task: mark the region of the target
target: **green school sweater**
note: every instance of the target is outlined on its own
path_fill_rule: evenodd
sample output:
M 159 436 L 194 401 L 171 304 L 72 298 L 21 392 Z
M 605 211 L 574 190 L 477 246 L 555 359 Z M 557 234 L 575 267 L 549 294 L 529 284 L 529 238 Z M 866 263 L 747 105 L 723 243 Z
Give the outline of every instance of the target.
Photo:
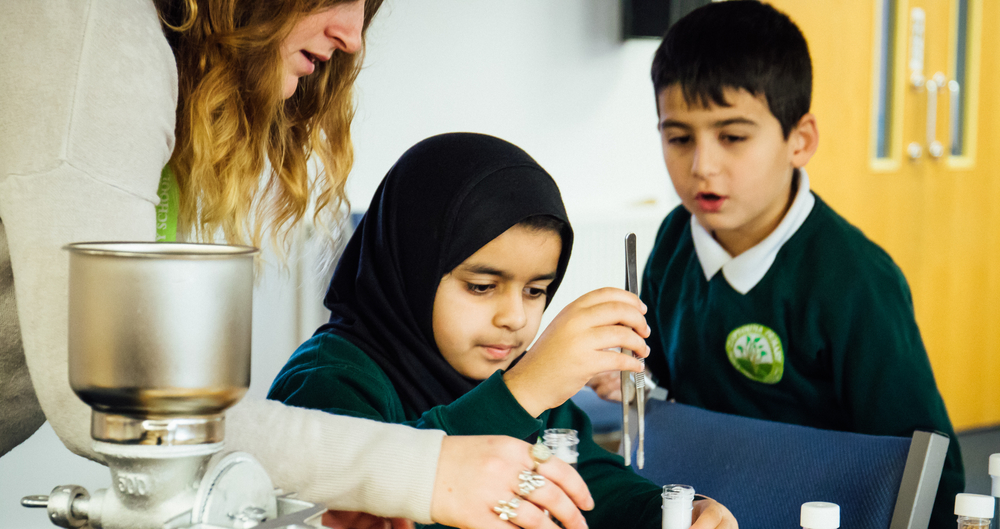
M 945 433 L 951 440 L 929 527 L 952 527 L 954 495 L 964 490 L 964 473 L 958 443 L 938 389 L 916 324 L 911 296 L 906 279 L 888 255 L 818 198 L 804 223 L 779 250 L 774 262 L 760 282 L 744 295 L 732 289 L 720 270 L 707 282 L 692 240 L 689 212 L 679 206 L 663 220 L 645 271 L 640 298 L 650 307 L 646 317 L 652 329 L 648 367 L 676 401 L 720 412 L 834 430 L 908 437 L 917 429 Z
M 589 419 L 574 403 L 568 402 L 535 418 L 526 412 L 508 390 L 499 371 L 453 403 L 418 414 L 403 404 L 390 381 L 378 365 L 357 347 L 336 334 L 318 334 L 297 349 L 272 384 L 268 397 L 289 405 L 323 410 L 332 413 L 443 431 L 450 435 L 507 435 L 533 443 L 547 428 L 570 428 L 578 430 L 579 444 L 578 472 L 587 484 L 595 502 L 595 509 L 584 514 L 590 528 L 659 528 L 661 524 L 661 489 L 624 466 L 623 458 L 605 450 L 594 443 Z M 491 479 L 509 479 L 514 480 L 515 476 L 486 476 Z

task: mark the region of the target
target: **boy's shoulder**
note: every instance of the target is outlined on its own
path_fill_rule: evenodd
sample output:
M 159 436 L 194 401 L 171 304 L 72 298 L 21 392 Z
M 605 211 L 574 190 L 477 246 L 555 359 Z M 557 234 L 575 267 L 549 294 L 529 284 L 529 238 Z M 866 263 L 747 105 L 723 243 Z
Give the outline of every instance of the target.
M 905 282 L 901 271 L 886 251 L 866 236 L 860 229 L 853 225 L 814 193 L 816 199 L 813 210 L 797 234 L 790 239 L 781 252 L 786 257 L 793 257 L 799 264 L 813 270 L 816 276 L 831 281 L 849 280 L 852 284 L 865 283 L 869 280 L 882 281 L 890 279 Z
M 818 285 L 839 285 L 843 288 L 852 285 L 862 288 L 890 284 L 902 286 L 908 290 L 903 274 L 887 252 L 834 210 L 814 192 L 815 200 L 812 211 L 799 229 L 782 247 L 773 266 L 779 267 L 784 278 L 795 283 L 803 282 Z M 647 271 L 652 271 L 651 277 L 661 277 L 669 268 L 680 274 L 683 269 L 690 272 L 689 261 L 697 259 L 691 233 L 691 214 L 682 206 L 678 206 L 665 217 L 658 231 L 654 246 L 647 263 Z M 671 266 L 676 263 L 680 268 Z

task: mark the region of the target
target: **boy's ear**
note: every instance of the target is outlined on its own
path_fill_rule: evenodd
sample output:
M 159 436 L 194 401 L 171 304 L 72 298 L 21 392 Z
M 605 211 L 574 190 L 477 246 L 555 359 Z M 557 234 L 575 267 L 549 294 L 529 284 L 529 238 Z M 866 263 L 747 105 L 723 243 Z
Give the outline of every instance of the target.
M 818 144 L 818 130 L 815 116 L 811 113 L 807 113 L 800 120 L 792 130 L 789 135 L 788 141 L 791 149 L 791 162 L 794 168 L 800 168 L 805 166 L 817 150 Z

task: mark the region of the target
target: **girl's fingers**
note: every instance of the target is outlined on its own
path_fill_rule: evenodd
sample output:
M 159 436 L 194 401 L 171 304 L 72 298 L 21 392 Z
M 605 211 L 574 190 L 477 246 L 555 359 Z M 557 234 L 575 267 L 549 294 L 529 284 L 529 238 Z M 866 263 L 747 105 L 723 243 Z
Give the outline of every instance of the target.
M 641 358 L 646 358 L 649 353 L 649 349 L 644 339 L 629 328 L 621 326 L 607 326 L 593 329 L 590 337 L 591 341 L 586 344 L 587 349 L 608 352 L 606 351 L 616 348 L 621 348 L 633 352 Z
M 593 305 L 579 314 L 579 323 L 586 327 L 595 328 L 609 326 L 621 326 L 629 328 L 642 337 L 649 337 L 651 330 L 643 314 L 630 304 L 616 301 Z
M 640 360 L 629 355 L 612 351 L 597 351 L 587 359 L 587 367 L 595 371 L 624 371 L 639 372 L 644 369 L 644 365 Z
M 609 287 L 605 287 L 587 293 L 568 305 L 567 308 L 572 307 L 579 309 L 586 309 L 604 303 L 615 302 L 619 302 L 627 304 L 640 311 L 640 313 L 645 314 L 647 309 L 638 296 L 620 288 Z

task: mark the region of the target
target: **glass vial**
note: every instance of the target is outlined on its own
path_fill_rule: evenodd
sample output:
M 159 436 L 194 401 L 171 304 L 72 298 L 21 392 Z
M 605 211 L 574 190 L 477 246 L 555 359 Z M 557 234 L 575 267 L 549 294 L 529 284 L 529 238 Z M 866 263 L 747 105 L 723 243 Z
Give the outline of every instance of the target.
M 994 498 L 991 496 L 964 493 L 956 494 L 954 514 L 957 514 L 958 529 L 989 529 L 994 513 Z
M 662 529 L 689 529 L 692 523 L 693 500 L 695 492 L 692 486 L 677 484 L 663 485 L 662 500 Z
M 543 443 L 551 450 L 556 457 L 576 468 L 578 459 L 578 450 L 577 446 L 579 442 L 577 431 L 573 429 L 546 429 L 543 433 Z
M 800 516 L 800 524 L 803 529 L 839 529 L 840 525 L 840 508 L 837 504 L 826 502 L 808 502 L 801 505 Z
M 574 429 L 564 429 L 554 428 L 552 429 L 547 429 L 543 432 L 542 439 L 543 444 L 552 451 L 554 456 L 576 468 L 578 460 L 578 451 L 577 446 L 579 443 L 578 432 Z M 564 527 L 559 521 L 552 518 L 555 524 L 560 528 Z

